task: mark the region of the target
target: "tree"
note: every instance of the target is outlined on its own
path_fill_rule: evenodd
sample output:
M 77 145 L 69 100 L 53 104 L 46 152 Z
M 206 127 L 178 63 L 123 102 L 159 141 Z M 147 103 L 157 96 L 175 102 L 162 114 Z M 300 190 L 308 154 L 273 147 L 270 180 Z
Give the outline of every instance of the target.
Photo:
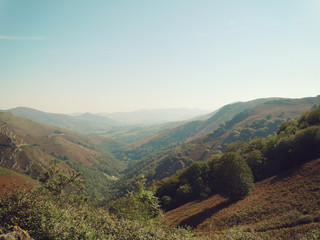
M 291 154 L 294 160 L 294 164 L 297 164 L 302 162 L 306 162 L 310 160 L 319 156 L 320 156 L 320 127 L 318 126 L 313 126 L 302 130 L 298 132 L 295 136 L 293 140 L 293 149 Z
M 146 180 L 142 174 L 136 179 L 134 191 L 128 192 L 128 195 L 110 204 L 109 208 L 110 212 L 114 213 L 120 218 L 124 218 L 132 220 L 138 220 L 147 222 L 158 216 L 162 214 L 162 210 L 161 210 L 158 198 L 154 195 L 153 191 L 147 190 L 145 188 L 145 184 Z
M 303 129 L 311 126 L 320 125 L 320 104 L 319 107 L 316 109 L 314 109 L 305 113 L 301 115 L 298 121 L 298 125 L 300 129 Z
M 47 191 L 51 195 L 53 200 L 61 205 L 66 203 L 70 203 L 70 201 L 79 203 L 88 200 L 86 196 L 80 194 L 84 189 L 83 181 L 80 177 L 82 172 L 77 172 L 73 169 L 69 170 L 69 174 L 65 174 L 58 168 L 56 163 L 52 163 L 49 169 L 43 169 L 41 174 L 38 179 L 41 184 L 42 182 L 42 190 Z
M 207 163 L 198 161 L 193 163 L 187 168 L 183 171 L 179 178 L 181 183 L 187 183 L 191 186 L 192 190 L 192 196 L 190 197 L 197 198 L 203 196 L 210 193 L 207 186 L 209 171 L 209 167 Z
M 220 159 L 219 162 L 216 166 L 215 173 L 216 181 L 219 194 L 228 198 L 233 201 L 241 200 L 252 192 L 254 188 L 253 177 L 252 173 L 247 163 L 244 158 L 242 158 L 237 154 L 233 152 L 224 154 Z

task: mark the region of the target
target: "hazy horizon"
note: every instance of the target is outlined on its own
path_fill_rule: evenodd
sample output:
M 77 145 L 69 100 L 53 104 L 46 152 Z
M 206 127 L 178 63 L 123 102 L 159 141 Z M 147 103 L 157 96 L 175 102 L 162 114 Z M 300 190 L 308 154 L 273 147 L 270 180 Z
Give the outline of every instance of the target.
M 294 0 L 270 1 L 211 1 L 207 0 L 199 1 L 149 1 L 145 0 L 129 1 L 109 1 L 59 0 L 55 1 L 33 0 L 26 1 L 12 0 L 0 0 L 0 109 L 4 110 L 20 106 L 34 108 L 46 112 L 71 114 L 77 112 L 104 113 L 131 112 L 143 109 L 168 109 L 183 108 L 213 111 L 229 103 L 269 97 L 297 98 L 314 97 L 320 94 L 320 2 L 315 0 L 300 1 Z
M 0 111 L 4 111 L 19 108 L 27 108 L 37 110 L 42 112 L 59 114 L 74 115 L 80 115 L 88 113 L 93 114 L 99 115 L 104 114 L 112 114 L 131 113 L 147 111 L 156 111 L 177 110 L 196 111 L 200 111 L 204 113 L 204 114 L 209 113 L 210 113 L 217 110 L 217 109 L 210 110 L 210 109 L 190 108 L 185 107 L 179 108 L 143 108 L 130 111 L 125 111 L 105 112 L 89 112 L 91 111 L 83 112 L 52 112 L 41 109 L 31 107 L 27 106 L 17 106 L 9 108 L 3 109 L 5 108 L 0 108 Z

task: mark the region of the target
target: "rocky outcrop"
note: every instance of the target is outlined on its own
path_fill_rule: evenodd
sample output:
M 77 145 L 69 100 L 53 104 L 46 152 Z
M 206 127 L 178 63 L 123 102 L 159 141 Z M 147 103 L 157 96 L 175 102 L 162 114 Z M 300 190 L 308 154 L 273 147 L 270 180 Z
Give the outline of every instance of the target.
M 23 230 L 19 227 L 17 226 L 15 226 L 11 228 L 9 232 L 5 234 L 1 234 L 0 236 L 0 240 L 33 240 L 27 232 Z
M 11 131 L 7 128 L 5 124 L 0 125 L 0 167 L 4 167 L 15 171 L 21 173 L 26 173 L 33 178 L 37 177 L 42 165 L 43 165 L 40 157 L 36 156 L 37 157 L 31 156 L 33 152 L 27 149 L 27 144 L 23 140 L 23 139 L 17 136 Z

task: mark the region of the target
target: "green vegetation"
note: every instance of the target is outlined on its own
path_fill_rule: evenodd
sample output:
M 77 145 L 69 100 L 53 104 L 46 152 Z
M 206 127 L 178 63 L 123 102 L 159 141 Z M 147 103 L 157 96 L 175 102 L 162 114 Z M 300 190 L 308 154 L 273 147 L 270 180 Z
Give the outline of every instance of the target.
M 147 207 L 147 211 L 140 208 L 141 214 L 139 218 L 135 218 L 137 211 L 129 212 L 125 212 L 126 218 L 116 215 L 111 214 L 104 208 L 93 207 L 87 204 L 85 196 L 74 193 L 82 190 L 82 182 L 79 178 L 80 174 L 73 171 L 68 175 L 64 174 L 54 166 L 42 173 L 40 180 L 42 184 L 39 188 L 20 190 L 14 189 L 5 193 L 0 200 L 0 225 L 2 231 L 7 232 L 11 226 L 18 226 L 25 230 L 35 239 L 116 239 L 120 240 L 127 239 L 164 239 L 195 239 L 192 233 L 181 228 L 170 230 L 165 230 L 159 226 L 159 221 L 148 221 L 159 214 L 149 214 L 158 209 L 156 200 L 150 192 L 142 189 L 137 195 L 132 194 L 126 202 L 133 201 L 129 207 L 136 209 L 136 206 Z
M 253 176 L 251 170 L 248 166 L 247 162 L 236 153 L 228 153 L 223 155 L 215 156 L 212 160 L 207 163 L 203 162 L 193 162 L 190 167 L 179 171 L 174 175 L 155 184 L 156 194 L 161 201 L 162 207 L 167 210 L 172 209 L 182 204 L 195 199 L 204 198 L 217 193 L 223 196 L 230 198 L 230 200 L 235 201 L 242 199 L 251 193 L 254 187 L 253 180 Z
M 255 184 L 255 191 L 249 196 L 242 200 L 232 204 L 228 199 L 215 195 L 206 199 L 193 201 L 166 213 L 164 220 L 170 227 L 190 225 L 195 231 L 209 237 L 207 239 L 262 239 L 266 240 L 273 239 L 319 239 L 320 227 L 320 213 L 318 204 L 320 197 L 320 189 L 319 185 L 320 177 L 320 158 L 287 170 L 277 175 L 266 179 Z
M 220 137 L 225 134 L 229 133 L 225 138 L 222 143 L 222 150 L 224 151 L 229 144 L 236 141 L 248 141 L 256 137 L 260 137 L 261 138 L 266 137 L 271 134 L 275 133 L 278 127 L 285 119 L 276 118 L 272 121 L 269 113 L 265 118 L 257 119 L 248 123 L 243 127 L 235 127 L 236 124 L 244 120 L 251 115 L 250 111 L 247 109 L 235 116 L 232 120 L 225 122 L 225 124 L 220 124 L 219 128 L 214 131 L 206 136 L 202 141 L 202 143 L 206 143 Z
M 232 152 L 234 153 L 227 153 L 221 156 L 221 158 L 217 161 L 212 162 L 211 164 L 213 167 L 211 168 L 213 173 L 213 186 L 221 195 L 229 198 L 233 201 L 241 200 L 252 192 L 254 188 L 252 172 L 244 158 L 241 158 L 239 154 Z
M 42 150 L 42 154 L 59 161 L 66 171 L 70 170 L 67 176 L 54 167 L 43 172 L 40 179 L 41 187 L 22 191 L 15 189 L 5 194 L 0 200 L 0 226 L 5 232 L 13 225 L 17 225 L 26 230 L 36 239 L 186 239 L 193 239 L 192 234 L 182 229 L 167 231 L 162 228 L 158 229 L 163 214 L 161 208 L 168 211 L 193 200 L 203 200 L 218 193 L 221 197 L 216 211 L 247 197 L 253 192 L 254 183 L 275 175 L 314 159 L 320 156 L 320 106 L 303 114 L 296 120 L 283 121 L 287 113 L 269 114 L 246 122 L 253 110 L 244 110 L 222 125 L 215 131 L 204 138 L 201 144 L 206 144 L 198 159 L 205 160 L 213 152 L 209 142 L 219 137 L 222 152 L 215 154 L 206 162 L 194 160 L 186 157 L 192 150 L 192 142 L 184 143 L 185 138 L 196 135 L 203 127 L 197 120 L 162 134 L 138 146 L 129 146 L 112 142 L 119 161 L 106 152 L 97 152 L 107 143 L 100 139 L 88 138 L 73 135 L 67 131 L 61 132 L 54 127 L 49 131 L 44 127 L 40 130 L 49 134 L 39 133 L 39 137 L 29 135 L 36 143 L 25 148 L 36 156 L 36 150 Z M 286 219 L 298 219 L 294 224 L 311 223 L 318 220 L 307 211 L 299 208 L 299 212 L 289 211 Z M 233 227 L 246 218 L 241 212 L 236 212 L 230 222 Z M 240 230 L 234 230 L 230 236 L 255 237 L 255 231 L 248 235 Z M 119 173 L 124 163 L 128 165 L 123 178 Z M 96 201 L 94 207 L 92 203 L 87 203 L 88 199 Z M 119 180 L 113 180 L 112 175 L 120 176 Z M 79 181 L 81 171 L 85 182 Z M 42 143 L 39 138 L 45 138 L 46 144 Z M 81 161 L 76 161 L 76 157 L 81 155 Z M 144 187 L 154 183 L 148 190 Z M 73 154 L 77 151 L 82 151 L 79 155 Z M 315 192 L 320 186 L 313 186 Z M 284 106 L 292 102 L 282 102 Z M 0 174 L 7 174 L 0 169 Z M 163 180 L 155 183 L 158 178 Z M 292 224 L 289 220 L 285 224 Z M 144 174 L 145 178 L 139 175 Z M 280 218 L 276 221 L 281 222 Z
M 3 175 L 7 175 L 9 172 L 7 169 L 0 167 L 0 176 Z
M 154 220 L 158 216 L 162 215 L 162 211 L 159 204 L 158 198 L 154 196 L 153 192 L 145 189 L 145 182 L 146 180 L 142 174 L 135 183 L 135 189 L 127 194 L 126 196 L 116 200 L 108 204 L 109 211 L 117 216 L 121 218 L 133 220 L 138 220 L 142 222 L 145 221 L 149 222 Z
M 174 175 L 155 184 L 156 195 L 161 200 L 161 204 L 165 210 L 174 208 L 189 201 L 217 193 L 228 198 L 233 201 L 242 199 L 251 193 L 253 189 L 253 180 L 259 181 L 279 173 L 285 170 L 314 159 L 320 156 L 320 106 L 301 115 L 298 121 L 290 120 L 281 124 L 277 131 L 277 135 L 271 135 L 265 138 L 256 138 L 248 142 L 241 141 L 235 142 L 227 147 L 225 154 L 215 155 L 207 162 L 195 162 L 189 167 L 179 171 Z

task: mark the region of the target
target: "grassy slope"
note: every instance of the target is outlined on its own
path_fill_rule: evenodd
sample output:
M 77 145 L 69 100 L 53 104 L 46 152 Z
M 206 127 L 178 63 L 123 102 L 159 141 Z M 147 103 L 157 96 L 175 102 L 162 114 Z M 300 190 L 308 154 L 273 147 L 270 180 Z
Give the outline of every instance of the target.
M 10 189 L 15 185 L 22 187 L 24 186 L 27 187 L 32 186 L 36 181 L 30 178 L 25 175 L 21 174 L 18 173 L 5 168 L 0 167 L 0 195 L 4 193 L 5 191 Z
M 195 201 L 184 205 L 165 214 L 165 222 L 171 227 L 182 225 L 188 225 L 193 227 L 195 231 L 206 236 L 214 237 L 217 234 L 224 234 L 235 226 L 240 227 L 245 231 L 256 231 L 259 236 L 266 238 L 266 234 L 271 239 L 291 239 L 298 234 L 305 233 L 312 229 L 316 229 L 320 230 L 320 159 L 318 159 L 298 167 L 288 170 L 277 176 L 272 177 L 263 181 L 256 183 L 254 193 L 243 200 L 235 203 L 231 203 L 227 200 L 217 195 L 202 201 Z
M 24 140 L 23 148 L 37 150 L 46 154 L 53 154 L 57 156 L 66 156 L 71 160 L 77 163 L 81 163 L 86 166 L 90 167 L 96 163 L 98 158 L 108 158 L 111 163 L 115 165 L 118 164 L 111 156 L 106 156 L 97 151 L 94 150 L 93 143 L 90 138 L 59 127 L 43 124 L 7 113 L 0 113 L 0 124 L 6 122 L 5 126 L 17 136 Z

